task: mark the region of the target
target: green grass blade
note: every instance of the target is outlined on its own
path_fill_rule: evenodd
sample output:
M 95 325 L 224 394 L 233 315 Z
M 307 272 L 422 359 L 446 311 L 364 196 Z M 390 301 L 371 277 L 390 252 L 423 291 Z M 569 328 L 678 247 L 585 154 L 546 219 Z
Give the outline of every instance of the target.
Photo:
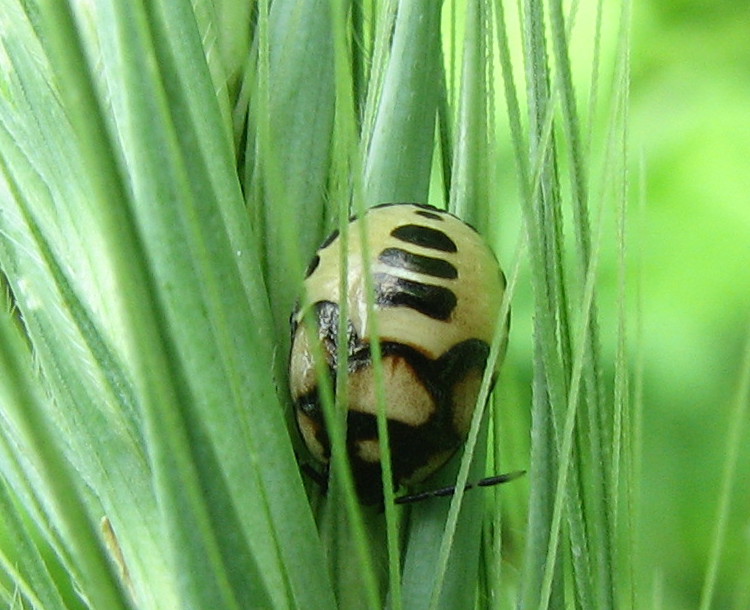
M 200 497 L 198 477 L 190 458 L 185 424 L 175 407 L 186 394 L 172 383 L 179 376 L 160 341 L 164 340 L 167 321 L 153 316 L 160 308 L 155 305 L 154 277 L 144 264 L 144 252 L 139 250 L 132 213 L 116 206 L 98 208 L 104 229 L 114 235 L 113 227 L 118 226 L 121 238 L 119 254 L 133 253 L 127 262 L 114 255 L 116 275 L 128 294 L 138 298 L 125 312 L 142 349 L 136 366 L 147 417 L 147 435 L 160 503 L 172 517 L 166 521 L 169 542 L 181 548 L 179 552 L 173 551 L 172 557 L 186 573 L 196 573 L 201 568 L 212 565 L 200 588 L 193 588 L 194 581 L 182 580 L 182 597 L 186 600 L 192 597 L 217 600 L 233 605 L 226 574 L 220 566 L 219 552 L 210 528 L 210 519 Z M 63 81 L 63 94 L 76 92 L 80 110 L 92 108 L 92 116 L 100 116 L 92 84 L 68 69 L 68 65 L 85 65 L 86 61 L 75 37 L 72 15 L 66 13 L 63 6 L 43 12 L 49 34 L 50 56 L 59 62 L 57 71 Z M 73 122 L 81 134 L 84 158 L 94 167 L 101 165 L 98 200 L 128 201 L 120 181 L 115 154 L 106 155 L 109 143 L 101 141 L 105 128 L 103 120 L 97 133 L 90 129 L 94 124 L 89 118 L 73 113 Z M 143 53 L 147 47 L 142 36 L 144 15 L 135 3 L 119 13 L 110 13 L 102 6 L 102 26 L 112 25 L 111 39 L 125 45 L 126 53 L 143 56 L 138 65 L 152 65 L 153 57 Z M 163 142 L 158 139 L 161 133 L 158 129 L 150 133 L 149 152 L 158 155 L 166 150 Z M 161 114 L 152 96 L 139 100 L 151 117 L 156 118 Z M 136 91 L 143 75 L 131 73 Z M 131 116 L 137 126 L 139 107 L 134 107 Z M 167 169 L 157 159 L 153 166 L 163 171 Z M 133 68 L 136 63 L 128 63 L 124 68 Z M 135 195 L 143 198 L 147 194 L 142 191 Z M 162 191 L 161 198 L 168 197 L 167 191 Z M 136 301 L 140 307 L 138 311 L 132 306 Z M 129 134 L 124 132 L 126 144 Z
M 377 111 L 366 110 L 365 114 L 374 116 L 371 130 L 364 138 L 367 145 L 364 184 L 364 199 L 367 206 L 388 202 L 427 202 L 432 164 L 438 93 L 440 50 L 440 3 L 427 3 L 416 0 L 404 0 L 400 2 L 381 89 L 370 98 L 370 104 L 376 104 Z M 416 98 L 413 92 L 420 92 Z
M 712 605 L 721 556 L 726 539 L 727 528 L 732 500 L 732 487 L 736 479 L 735 475 L 743 436 L 746 430 L 746 423 L 750 409 L 750 331 L 745 347 L 736 394 L 734 400 L 729 423 L 727 449 L 721 477 L 721 488 L 717 510 L 711 549 L 708 560 L 703 588 L 701 593 L 700 606 L 701 610 L 708 610 Z
M 486 234 L 490 209 L 495 207 L 489 196 L 491 185 L 490 168 L 495 164 L 489 140 L 491 117 L 488 75 L 493 73 L 492 56 L 486 45 L 491 38 L 488 6 L 473 1 L 468 7 L 464 32 L 462 65 L 457 124 L 453 131 L 456 135 L 451 183 L 450 210 Z M 435 571 L 435 584 L 432 590 L 430 608 L 468 607 L 475 601 L 476 591 L 465 585 L 467 581 L 474 582 L 478 577 L 481 535 L 483 523 L 484 498 L 478 495 L 464 498 L 463 489 L 469 479 L 470 468 L 472 479 L 480 478 L 485 470 L 487 440 L 487 420 L 484 416 L 491 376 L 499 352 L 505 326 L 502 322 L 508 316 L 509 306 L 508 296 L 500 306 L 496 337 L 490 354 L 488 368 L 478 397 L 473 420 L 455 482 L 458 490 L 450 504 Z M 457 530 L 459 517 L 463 521 L 459 536 Z
M 4 371 L 0 383 L 0 403 L 3 407 L 6 430 L 13 429 L 17 443 L 22 447 L 38 476 L 43 489 L 46 509 L 59 527 L 70 555 L 78 558 L 75 566 L 78 572 L 73 576 L 85 590 L 90 603 L 95 607 L 124 608 L 129 606 L 98 536 L 96 525 L 81 499 L 81 491 L 72 468 L 64 456 L 55 430 L 51 429 L 45 415 L 45 408 L 29 366 L 28 351 L 11 318 L 6 312 L 0 316 L 0 367 Z M 26 560 L 34 561 L 33 552 Z
M 298 293 L 297 278 L 287 272 L 296 263 L 284 264 L 291 259 L 284 231 L 289 227 L 295 236 L 303 261 L 311 257 L 323 236 L 325 191 L 329 168 L 335 103 L 333 45 L 331 10 L 329 0 L 282 0 L 271 5 L 267 26 L 267 48 L 260 44 L 261 62 L 269 69 L 263 80 L 253 84 L 246 161 L 248 182 L 258 181 L 259 187 L 265 188 L 267 201 L 249 201 L 263 222 L 257 225 L 265 248 L 264 271 L 278 336 L 288 335 L 288 317 Z
M 43 555 L 43 551 L 50 552 L 40 544 L 39 532 L 32 532 L 29 526 L 29 516 L 22 513 L 22 504 L 14 497 L 4 478 L 0 475 L 0 533 L 0 537 L 3 541 L 0 552 L 0 567 L 19 590 L 19 595 L 30 607 L 53 610 L 68 608 L 72 601 L 61 588 L 61 584 L 55 578 L 48 566 L 50 560 Z M 6 555 L 5 548 L 13 551 L 13 556 Z
M 612 409 L 601 388 L 602 369 L 594 291 L 592 270 L 599 242 L 593 245 L 588 224 L 588 187 L 568 51 L 568 31 L 559 3 L 549 2 L 549 20 L 555 71 L 547 63 L 544 7 L 540 1 L 524 3 L 524 34 L 528 91 L 531 114 L 531 163 L 519 162 L 522 172 L 531 179 L 523 200 L 532 259 L 532 274 L 537 305 L 536 310 L 537 376 L 532 428 L 532 469 L 540 480 L 532 482 L 531 509 L 524 594 L 525 603 L 541 607 L 562 604 L 568 591 L 585 608 L 595 603 L 609 608 L 614 602 L 612 548 L 617 537 L 615 524 L 610 521 L 616 484 L 611 478 L 612 454 L 604 448 L 612 445 L 613 423 Z M 567 194 L 559 177 L 561 169 L 569 172 L 573 226 L 578 245 L 578 271 L 574 276 L 577 286 L 567 278 L 564 256 L 563 206 Z M 558 99 L 568 155 L 569 163 L 564 163 L 554 130 L 555 108 Z M 565 590 L 561 571 L 568 557 L 572 560 L 574 588 Z M 517 116 L 508 67 L 504 67 L 511 116 Z M 535 558 L 545 557 L 545 574 L 533 574 Z M 568 556 L 561 556 L 556 548 L 562 543 L 571 550 Z M 513 118 L 510 123 L 517 143 L 519 131 Z M 565 536 L 559 537 L 563 521 L 566 525 Z M 591 328 L 581 329 L 580 319 Z
M 553 378 L 547 364 L 554 357 L 549 354 L 557 350 L 553 342 L 557 334 L 555 317 L 556 293 L 551 284 L 556 269 L 555 248 L 547 245 L 547 240 L 555 237 L 555 219 L 541 216 L 548 213 L 542 198 L 551 196 L 556 190 L 556 176 L 554 167 L 544 145 L 544 126 L 549 98 L 542 16 L 539 3 L 527 2 L 524 6 L 524 36 L 528 95 L 530 108 L 530 158 L 534 167 L 540 161 L 540 182 L 532 181 L 532 172 L 528 173 L 529 183 L 522 199 L 529 242 L 535 297 L 535 326 L 534 355 L 535 359 L 532 416 L 532 436 L 530 509 L 522 603 L 528 607 L 538 607 L 542 593 L 543 573 L 538 570 L 539 561 L 546 558 L 551 532 L 555 474 L 557 470 L 557 454 L 553 405 L 563 405 L 564 389 L 559 378 Z M 558 577 L 553 580 L 552 605 L 560 604 L 562 592 L 558 561 Z
M 226 172 L 232 166 L 219 130 L 199 118 L 211 100 L 196 98 L 194 91 L 207 91 L 205 70 L 190 70 L 190 64 L 170 64 L 172 56 L 184 58 L 190 51 L 159 43 L 192 41 L 193 58 L 200 64 L 196 34 L 182 3 L 175 3 L 171 12 L 149 14 L 149 21 L 165 33 L 154 37 L 159 65 L 164 68 L 165 90 L 177 104 L 172 108 L 133 107 L 144 121 L 132 134 L 142 140 L 133 149 L 146 154 L 133 160 L 145 174 L 158 160 L 149 158 L 149 151 L 173 150 L 166 158 L 179 161 L 159 172 L 143 194 L 144 202 L 172 192 L 184 207 L 164 208 L 143 205 L 137 212 L 149 243 L 160 246 L 153 259 L 164 266 L 153 270 L 164 282 L 173 284 L 167 299 L 175 321 L 164 319 L 175 335 L 174 356 L 200 351 L 220 368 L 207 370 L 200 361 L 185 360 L 186 371 L 175 373 L 189 380 L 195 399 L 181 401 L 186 407 L 179 416 L 187 436 L 173 441 L 182 445 L 187 459 L 199 468 L 200 484 L 213 500 L 207 514 L 222 553 L 223 568 L 216 564 L 218 575 L 224 569 L 237 599 L 251 598 L 262 604 L 263 585 L 277 606 L 290 595 L 301 600 L 325 596 L 325 591 L 300 580 L 300 571 L 287 569 L 311 558 L 299 552 L 299 539 L 309 541 L 312 522 L 304 511 L 299 487 L 283 491 L 280 481 L 298 479 L 281 413 L 267 371 L 272 367 L 272 328 L 259 282 L 260 270 L 246 244 L 250 233 L 241 205 L 236 178 Z M 226 482 L 213 476 L 219 463 L 225 472 L 238 473 Z M 204 142 L 202 156 L 190 156 L 192 141 Z M 244 295 L 261 304 L 248 312 Z M 236 528 L 243 525 L 246 540 L 236 539 Z M 177 454 L 175 444 L 164 452 L 165 459 Z M 196 72 L 205 78 L 192 84 L 190 75 Z M 214 208 L 223 211 L 224 223 L 219 223 Z M 164 420 L 161 425 L 177 426 L 176 420 Z M 153 123 L 152 114 L 163 116 L 158 125 Z M 185 484 L 175 480 L 175 495 Z M 186 23 L 182 32 L 173 27 L 175 23 Z M 168 237 L 181 227 L 181 238 Z M 247 359 L 258 364 L 250 368 L 243 364 Z M 186 248 L 190 255 L 186 260 L 179 257 Z M 237 447 L 248 447 L 248 453 L 237 452 Z M 195 528 L 186 523 L 185 535 Z M 314 546 L 305 546 L 315 556 Z M 208 596 L 210 591 L 192 592 Z
M 55 258 L 50 246 L 30 210 L 31 203 L 24 198 L 40 195 L 31 186 L 38 186 L 37 179 L 7 133 L 0 127 L 0 139 L 4 144 L 5 161 L 12 164 L 4 169 L 10 190 L 6 191 L 7 201 L 16 201 L 18 215 L 5 213 L 2 231 L 7 240 L 0 248 L 0 258 L 6 271 L 13 274 L 15 293 L 24 313 L 25 328 L 35 346 L 35 357 L 45 374 L 45 379 L 62 408 L 46 405 L 46 416 L 65 441 L 67 456 L 87 485 L 98 490 L 99 498 L 84 497 L 95 516 L 102 511 L 100 501 L 108 506 L 111 518 L 117 522 L 131 521 L 144 542 L 138 556 L 144 563 L 134 562 L 130 570 L 137 575 L 143 569 L 155 574 L 163 573 L 164 561 L 157 543 L 159 530 L 154 528 L 152 516 L 155 506 L 150 490 L 150 471 L 146 462 L 142 437 L 135 419 L 133 390 L 107 340 L 96 324 L 89 309 L 79 299 L 59 260 Z M 112 487 L 111 481 L 119 476 L 128 482 L 124 494 Z M 48 203 L 44 194 L 35 204 Z M 76 351 L 77 359 L 70 358 L 71 348 Z
M 110 422 L 85 419 L 91 429 L 72 438 L 80 448 L 101 436 L 89 479 L 112 519 L 140 597 L 169 605 L 170 578 L 147 582 L 148 560 L 138 570 L 144 544 L 159 545 L 160 560 L 200 578 L 181 579 L 183 600 L 225 600 L 231 607 L 239 598 L 284 605 L 293 597 L 302 605 L 324 605 L 331 600 L 324 583 L 311 587 L 298 566 L 320 563 L 312 522 L 300 487 L 288 489 L 285 481 L 299 478 L 275 390 L 267 371 L 273 366 L 272 327 L 258 262 L 245 244 L 252 238 L 234 172 L 230 141 L 215 100 L 189 3 L 173 2 L 144 13 L 138 5 L 100 6 L 92 25 L 103 35 L 98 40 L 121 46 L 133 63 L 117 64 L 113 46 L 88 48 L 101 56 L 107 80 L 126 84 L 113 89 L 112 105 L 117 122 L 95 128 L 100 109 L 86 72 L 69 66 L 85 66 L 62 5 L 45 7 L 44 15 L 54 32 L 48 43 L 57 43 L 53 68 L 64 83 L 62 100 L 77 98 L 72 120 L 82 122 L 68 162 L 78 174 L 81 157 L 94 180 L 93 197 L 85 182 L 50 218 L 68 212 L 82 214 L 79 205 L 84 199 L 92 234 L 113 239 L 85 253 L 114 274 L 109 280 L 125 298 L 107 312 L 115 329 L 127 328 L 114 345 L 121 350 L 123 336 L 136 345 L 119 364 L 108 349 L 108 333 L 91 325 L 102 322 L 79 297 L 80 286 L 66 277 L 67 266 L 54 258 L 67 244 L 60 241 L 54 223 L 40 223 L 41 232 L 29 231 L 53 276 L 38 281 L 57 287 L 64 296 L 63 317 L 70 315 L 93 353 L 97 373 L 111 380 L 104 416 L 129 417 L 135 447 L 116 456 L 100 433 Z M 55 360 L 63 351 L 57 319 L 28 316 L 46 363 L 45 369 L 64 402 L 79 403 L 83 415 L 95 402 L 73 360 Z M 27 211 L 39 206 L 37 192 L 50 187 L 55 202 L 68 183 L 44 169 L 43 181 L 32 181 L 21 150 L 7 158 L 27 193 L 14 197 Z M 155 464 L 162 514 L 147 490 L 137 503 L 132 501 L 134 479 L 150 491 L 152 471 L 136 459 L 144 428 L 151 464 Z M 124 404 L 113 380 L 127 380 L 131 374 L 116 369 L 135 363 L 138 412 Z M 126 196 L 115 157 L 128 163 L 135 199 Z M 4 114 L 10 143 L 26 141 L 19 135 L 26 126 Z M 134 504 L 147 512 L 138 521 L 157 530 L 145 535 L 128 507 Z M 141 251 L 128 228 L 137 223 L 148 248 Z M 121 151 L 101 137 L 115 124 Z M 47 148 L 41 145 L 30 160 L 47 162 Z M 26 214 L 27 226 L 39 221 L 36 211 Z M 160 72 L 138 72 L 139 66 L 159 66 Z M 118 467 L 132 468 L 129 477 L 118 478 Z M 157 331 L 143 331 L 149 320 L 159 326 Z M 128 205 L 129 220 L 115 219 L 123 210 Z M 267 366 L 245 367 L 245 358 Z M 58 370 L 60 361 L 70 369 L 70 376 Z M 226 481 L 216 472 L 236 473 Z M 21 262 L 30 267 L 37 259 L 29 258 Z M 138 253 L 128 256 L 127 243 Z M 137 420 L 146 412 L 149 424 Z M 82 158 L 76 145 L 84 143 Z
M 585 543 L 582 536 L 571 543 L 579 548 L 588 548 L 592 555 L 589 566 L 581 566 L 581 570 L 593 569 L 592 575 L 595 579 L 596 603 L 604 607 L 612 607 L 614 603 L 614 584 L 612 578 L 612 545 L 609 507 L 612 503 L 612 495 L 609 487 L 611 456 L 606 448 L 612 445 L 611 429 L 612 413 L 603 398 L 600 344 L 596 303 L 591 301 L 590 327 L 587 333 L 586 364 L 583 370 L 584 388 L 583 414 L 586 418 L 580 427 L 579 443 L 586 470 L 583 483 L 590 489 L 582 522 L 586 524 L 589 542 Z M 573 225 L 576 236 L 581 276 L 586 276 L 592 261 L 592 247 L 589 222 L 587 177 L 584 162 L 576 98 L 572 80 L 565 21 L 561 2 L 552 1 L 550 7 L 552 42 L 558 74 L 558 85 L 562 106 L 561 110 L 567 145 L 570 151 L 570 166 L 569 173 L 574 220 Z M 588 587 L 580 587 L 584 592 Z
M 456 143 L 453 152 L 450 200 L 450 210 L 485 235 L 488 228 L 488 209 L 495 207 L 490 197 L 490 170 L 495 164 L 489 139 L 491 132 L 490 107 L 492 102 L 487 75 L 493 74 L 492 55 L 487 45 L 492 36 L 489 30 L 489 7 L 482 3 L 470 2 L 467 9 L 464 39 L 458 117 L 455 132 Z

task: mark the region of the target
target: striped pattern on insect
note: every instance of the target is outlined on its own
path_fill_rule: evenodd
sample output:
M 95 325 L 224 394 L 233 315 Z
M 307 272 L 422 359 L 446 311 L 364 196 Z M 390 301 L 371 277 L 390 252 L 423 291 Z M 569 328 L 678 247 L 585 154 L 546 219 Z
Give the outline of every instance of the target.
M 366 215 L 370 268 L 374 290 L 373 299 L 379 334 L 386 393 L 386 409 L 394 484 L 408 486 L 422 481 L 445 463 L 465 441 L 478 395 L 505 288 L 505 278 L 491 250 L 475 230 L 451 214 L 423 204 L 386 204 L 369 209 Z M 349 226 L 347 351 L 348 361 L 347 450 L 359 499 L 366 505 L 383 502 L 380 450 L 377 429 L 377 404 L 370 342 L 371 324 L 368 314 L 359 220 L 354 218 Z M 308 448 L 316 459 L 327 466 L 330 458 L 330 443 L 323 416 L 308 329 L 305 322 L 306 309 L 296 308 L 292 315 L 292 343 L 290 361 L 290 388 L 296 411 L 297 425 Z M 317 331 L 332 381 L 337 374 L 340 262 L 341 241 L 336 231 L 326 239 L 310 263 L 304 283 L 304 308 L 311 308 Z M 505 352 L 505 339 L 497 363 L 498 367 Z

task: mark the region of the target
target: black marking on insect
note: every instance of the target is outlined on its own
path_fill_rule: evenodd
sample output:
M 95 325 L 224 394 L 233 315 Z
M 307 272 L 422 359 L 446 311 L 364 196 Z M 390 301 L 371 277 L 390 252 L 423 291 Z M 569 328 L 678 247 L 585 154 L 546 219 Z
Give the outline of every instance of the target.
M 454 241 L 443 231 L 422 225 L 409 224 L 397 227 L 391 231 L 391 235 L 404 242 L 415 245 L 444 252 L 449 252 L 453 253 L 457 252 L 457 247 Z
M 414 281 L 389 274 L 380 273 L 372 275 L 376 286 L 375 299 L 376 304 L 382 307 L 408 307 L 436 320 L 445 321 L 449 319 L 457 303 L 457 297 L 453 291 L 445 287 Z
M 443 219 L 440 215 L 430 211 L 423 210 L 419 210 L 415 213 L 426 218 L 434 220 L 442 221 Z
M 421 255 L 399 248 L 386 248 L 378 255 L 378 260 L 395 268 L 405 269 L 413 272 L 438 278 L 455 279 L 459 276 L 456 267 L 444 259 Z
M 320 258 L 316 253 L 313 257 L 307 267 L 304 277 L 306 278 L 312 275 L 317 268 L 320 262 Z

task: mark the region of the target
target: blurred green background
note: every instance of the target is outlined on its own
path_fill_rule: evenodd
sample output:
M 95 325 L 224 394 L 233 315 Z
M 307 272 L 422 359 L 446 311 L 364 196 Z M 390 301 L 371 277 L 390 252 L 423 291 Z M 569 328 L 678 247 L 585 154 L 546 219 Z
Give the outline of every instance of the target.
M 712 540 L 728 431 L 730 409 L 737 386 L 742 351 L 750 320 L 750 14 L 749 2 L 665 0 L 636 4 L 633 23 L 631 127 L 634 157 L 643 167 L 631 174 L 634 191 L 643 179 L 645 209 L 631 211 L 630 251 L 641 263 L 642 309 L 642 352 L 644 370 L 642 509 L 640 523 L 647 592 L 650 588 L 667 609 L 697 607 Z M 750 529 L 750 454 L 745 426 L 725 550 L 721 563 L 714 608 L 750 608 Z

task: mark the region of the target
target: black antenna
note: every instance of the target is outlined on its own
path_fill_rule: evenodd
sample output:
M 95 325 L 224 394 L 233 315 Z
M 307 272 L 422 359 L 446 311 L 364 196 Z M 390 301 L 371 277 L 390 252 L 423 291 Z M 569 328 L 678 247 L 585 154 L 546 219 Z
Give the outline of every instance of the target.
M 439 497 L 452 496 L 456 490 L 456 486 L 450 486 L 402 496 L 395 498 L 395 504 L 404 504 L 417 502 L 432 498 Z M 524 475 L 526 471 L 521 470 L 484 478 L 474 483 L 468 483 L 464 488 L 465 491 L 476 487 L 487 487 L 505 483 L 516 479 Z

